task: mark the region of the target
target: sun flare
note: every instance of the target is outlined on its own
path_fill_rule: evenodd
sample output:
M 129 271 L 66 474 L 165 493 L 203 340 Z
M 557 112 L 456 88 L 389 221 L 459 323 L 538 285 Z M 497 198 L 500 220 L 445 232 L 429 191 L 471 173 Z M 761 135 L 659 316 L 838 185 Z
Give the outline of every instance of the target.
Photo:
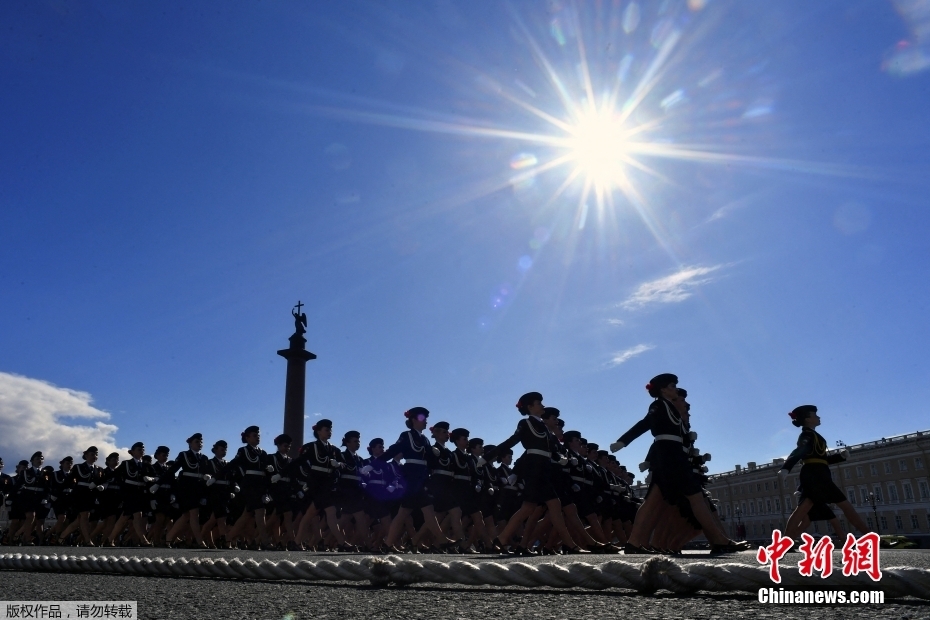
M 577 171 L 599 192 L 605 192 L 620 186 L 625 178 L 624 165 L 627 160 L 627 134 L 620 119 L 610 110 L 592 110 L 581 115 L 575 124 L 571 126 L 567 143 L 571 158 L 575 163 Z

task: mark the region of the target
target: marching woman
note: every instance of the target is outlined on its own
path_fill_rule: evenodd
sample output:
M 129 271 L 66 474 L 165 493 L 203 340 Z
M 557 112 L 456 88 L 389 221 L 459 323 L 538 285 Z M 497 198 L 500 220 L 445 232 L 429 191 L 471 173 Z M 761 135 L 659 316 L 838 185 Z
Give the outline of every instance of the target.
M 229 542 L 234 541 L 254 524 L 263 549 L 269 549 L 271 545 L 265 521 L 265 506 L 272 500 L 268 493 L 268 476 L 274 469 L 265 451 L 258 447 L 260 443 L 260 430 L 258 426 L 253 425 L 246 428 L 241 434 L 242 446 L 228 466 L 234 476 L 238 478 L 244 510 L 229 533 Z
M 568 553 L 588 553 L 576 544 L 563 519 L 561 502 L 553 482 L 554 469 L 553 462 L 554 454 L 561 467 L 568 463 L 568 458 L 559 456 L 556 447 L 557 441 L 541 417 L 544 412 L 541 393 L 531 392 L 521 396 L 516 405 L 519 412 L 524 418 L 519 421 L 515 433 L 507 440 L 497 445 L 493 451 L 488 451 L 486 458 L 492 459 L 520 442 L 525 449 L 520 470 L 525 480 L 523 503 L 494 542 L 499 547 L 504 548 L 520 526 L 532 516 L 538 506 L 545 505 L 551 522 Z M 532 541 L 523 540 L 522 550 L 527 553 Z
M 365 510 L 370 522 L 376 523 L 371 538 L 371 547 L 376 550 L 380 550 L 382 542 L 388 533 L 391 521 L 391 507 L 388 502 L 391 495 L 388 489 L 394 481 L 389 464 L 384 463 L 379 457 L 384 453 L 384 441 L 380 438 L 375 438 L 370 441 L 367 449 L 370 456 L 365 462 L 361 470 L 365 494 Z
M 749 549 L 748 543 L 740 543 L 730 540 L 719 531 L 708 508 L 698 478 L 692 474 L 690 462 L 685 453 L 684 443 L 688 430 L 674 404 L 679 397 L 677 385 L 678 377 L 668 372 L 653 378 L 646 386 L 649 395 L 655 399 L 650 406 L 646 416 L 610 446 L 612 452 L 616 452 L 647 431 L 651 431 L 654 441 L 649 451 L 649 466 L 652 476 L 646 500 L 639 509 L 633 529 L 624 550 L 626 554 L 651 553 L 645 548 L 649 543 L 649 538 L 661 514 L 666 511 L 668 506 L 675 506 L 682 496 L 686 498 L 711 545 L 712 553 L 736 552 Z
M 340 470 L 345 467 L 338 449 L 329 442 L 332 435 L 332 420 L 321 419 L 311 428 L 316 441 L 303 445 L 299 456 L 292 464 L 292 468 L 299 471 L 299 476 L 307 481 L 309 502 L 300 525 L 297 536 L 297 542 L 301 543 L 306 539 L 317 520 L 316 517 L 321 514 L 325 517 L 330 533 L 337 541 L 339 551 L 353 551 L 346 544 L 345 538 L 338 526 L 338 518 L 336 504 L 336 489 Z M 315 540 L 317 536 L 312 536 L 311 542 Z
M 201 530 L 201 535 L 210 548 L 217 548 L 217 543 L 224 548 L 232 548 L 227 535 L 227 518 L 229 514 L 229 505 L 233 495 L 233 484 L 230 478 L 231 473 L 227 466 L 225 458 L 228 448 L 228 443 L 223 439 L 216 441 L 211 450 L 215 456 L 208 461 L 206 473 L 212 476 L 207 494 L 207 503 L 205 507 L 208 517 Z M 219 539 L 213 537 L 213 528 L 216 528 Z
M 801 494 L 798 505 L 789 518 L 785 535 L 795 539 L 806 525 L 808 513 L 815 504 L 826 504 L 835 503 L 844 513 L 852 526 L 864 534 L 871 532 L 843 493 L 832 480 L 828 465 L 846 460 L 848 453 L 844 448 L 841 452 L 828 455 L 826 440 L 814 429 L 822 423 L 814 405 L 804 405 L 796 408 L 789 414 L 793 425 L 802 429 L 796 448 L 788 457 L 779 472 L 784 488 L 784 478 L 797 462 L 801 461 L 802 466 L 799 478 Z
M 358 431 L 350 430 L 344 436 L 341 443 L 345 450 L 338 454 L 337 458 L 343 466 L 339 472 L 337 504 L 341 512 L 339 522 L 343 532 L 349 531 L 349 526 L 354 525 L 353 538 L 355 548 L 368 546 L 368 539 L 370 522 L 365 511 L 365 497 L 362 485 L 362 472 L 367 466 L 357 452 L 360 447 L 360 435 Z
M 23 508 L 24 516 L 22 525 L 13 538 L 13 544 L 22 544 L 33 545 L 32 534 L 36 524 L 36 515 L 41 512 L 43 506 L 48 506 L 49 502 L 48 497 L 48 476 L 41 470 L 44 459 L 42 452 L 35 452 L 30 459 L 30 466 L 22 469 L 16 476 L 15 485 L 19 493 Z
M 86 546 L 95 546 L 91 539 L 90 514 L 94 510 L 98 495 L 95 491 L 101 481 L 102 469 L 95 465 L 98 458 L 98 448 L 91 445 L 82 455 L 84 462 L 71 468 L 70 473 L 73 491 L 71 495 L 72 507 L 79 518 L 66 528 L 61 537 L 62 540 L 66 539 L 74 530 L 79 528 Z
M 180 515 L 168 533 L 166 539 L 169 546 L 182 542 L 178 539 L 188 525 L 197 547 L 207 548 L 202 538 L 199 517 L 201 498 L 205 495 L 204 480 L 210 481 L 211 475 L 203 473 L 208 470 L 208 458 L 202 454 L 203 440 L 201 433 L 195 433 L 187 439 L 189 449 L 178 454 L 172 465 L 168 468 L 149 490 L 153 494 L 157 493 L 163 481 L 172 484 Z M 179 471 L 180 475 L 174 479 Z
M 57 521 L 48 535 L 46 544 L 57 544 L 59 540 L 59 535 L 65 527 L 67 520 L 74 518 L 72 507 L 71 495 L 73 484 L 70 475 L 70 471 L 73 466 L 73 457 L 67 456 L 60 461 L 60 468 L 49 477 L 51 505 Z
M 404 529 L 408 517 L 416 510 L 420 510 L 424 520 L 424 526 L 433 535 L 433 539 L 440 550 L 445 550 L 456 543 L 443 534 L 433 508 L 433 500 L 426 487 L 430 465 L 436 466 L 440 450 L 431 446 L 422 433 L 426 427 L 429 411 L 423 407 L 415 407 L 403 413 L 408 430 L 400 434 L 397 442 L 385 451 L 380 458 L 387 463 L 397 456 L 402 456 L 404 460 L 402 470 L 404 490 L 397 515 L 392 521 L 385 543 L 393 552 L 401 551 L 395 547 Z
M 114 481 L 118 483 L 121 489 L 122 504 L 118 518 L 110 530 L 104 545 L 113 547 L 131 518 L 132 526 L 140 546 L 152 547 L 146 536 L 146 524 L 142 514 L 149 509 L 147 493 L 147 488 L 154 480 L 154 470 L 142 461 L 145 451 L 143 442 L 135 442 L 128 453 L 133 458 L 122 461 L 115 470 Z
M 269 481 L 269 494 L 271 498 L 271 502 L 267 504 L 266 513 L 270 518 L 266 520 L 266 527 L 271 530 L 272 539 L 277 540 L 278 549 L 296 550 L 295 535 L 293 520 L 296 497 L 290 475 L 292 459 L 289 454 L 293 440 L 288 434 L 280 434 L 274 440 L 276 452 L 268 456 L 268 462 L 271 466 L 271 470 L 266 469 L 267 473 L 271 474 Z

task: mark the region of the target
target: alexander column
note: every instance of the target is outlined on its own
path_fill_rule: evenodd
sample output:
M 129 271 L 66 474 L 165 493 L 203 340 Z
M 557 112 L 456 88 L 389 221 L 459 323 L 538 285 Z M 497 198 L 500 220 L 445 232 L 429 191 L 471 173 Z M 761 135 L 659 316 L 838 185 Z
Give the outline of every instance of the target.
M 292 438 L 291 456 L 296 457 L 299 449 L 304 443 L 305 374 L 307 361 L 316 359 L 316 355 L 305 349 L 306 340 L 303 336 L 306 331 L 307 319 L 305 313 L 301 313 L 302 304 L 299 300 L 292 312 L 295 322 L 295 333 L 289 337 L 290 347 L 276 352 L 287 360 L 283 432 Z

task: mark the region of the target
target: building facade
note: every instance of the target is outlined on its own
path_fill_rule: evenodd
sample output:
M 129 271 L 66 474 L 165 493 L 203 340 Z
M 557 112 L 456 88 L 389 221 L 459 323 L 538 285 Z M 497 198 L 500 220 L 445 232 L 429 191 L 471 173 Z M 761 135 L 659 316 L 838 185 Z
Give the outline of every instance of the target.
M 903 535 L 916 540 L 925 548 L 930 545 L 930 430 L 912 433 L 845 447 L 849 452 L 848 461 L 830 466 L 833 479 L 869 526 L 881 534 Z M 776 528 L 784 531 L 787 519 L 797 504 L 799 465 L 782 482 L 777 474 L 785 459 L 779 458 L 761 465 L 750 461 L 746 466 L 736 465 L 734 470 L 712 475 L 706 488 L 714 499 L 720 516 L 733 538 L 762 542 L 771 540 L 771 531 Z M 808 531 L 815 536 L 833 532 L 828 522 L 813 522 Z M 841 510 L 831 506 L 846 532 L 851 528 Z

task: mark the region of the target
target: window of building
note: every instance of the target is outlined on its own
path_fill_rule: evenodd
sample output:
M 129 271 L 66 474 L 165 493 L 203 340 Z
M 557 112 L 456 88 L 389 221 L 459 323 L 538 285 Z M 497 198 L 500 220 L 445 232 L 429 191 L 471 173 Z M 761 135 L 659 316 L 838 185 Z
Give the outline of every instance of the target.
M 890 461 L 886 461 L 883 463 L 884 469 L 884 473 L 887 474 L 893 473 L 891 471 L 891 465 Z
M 758 483 L 756 485 L 756 490 L 757 492 L 761 491 L 761 485 L 762 484 Z
M 873 520 L 872 522 L 872 517 L 867 517 L 867 524 L 870 530 L 874 528 Z
M 916 515 L 911 515 L 911 521 L 912 529 L 917 530 L 919 529 L 919 524 L 918 519 Z
M 844 479 L 850 479 L 851 477 L 850 469 L 848 468 L 846 468 L 842 471 L 844 471 Z
M 873 489 L 874 497 L 875 501 L 878 502 L 882 502 L 883 500 L 883 496 L 882 491 L 880 486 L 876 485 Z
M 856 466 L 856 477 L 858 478 L 862 478 L 863 476 L 863 470 L 862 466 Z
M 878 475 L 877 465 L 875 464 L 871 464 L 870 467 L 870 473 L 873 477 L 874 476 Z
M 766 512 L 770 514 L 772 513 L 772 504 L 770 499 L 766 499 Z
M 930 499 L 930 486 L 926 480 L 920 480 L 918 483 L 921 499 Z
M 754 535 L 758 535 L 758 524 L 753 523 L 753 533 Z
M 868 496 L 868 493 L 866 488 L 862 487 L 860 490 L 861 501 L 860 504 L 864 506 L 870 504 Z
M 914 460 L 915 465 L 915 469 L 919 470 L 923 469 L 923 466 L 922 457 L 915 457 Z
M 897 503 L 899 500 L 897 488 L 894 483 L 888 483 L 889 499 L 888 497 L 890 503 Z
M 731 506 L 732 505 L 728 504 L 726 506 L 726 515 L 728 518 L 731 517 Z
M 895 516 L 895 520 L 896 530 L 897 531 L 903 530 L 903 524 L 902 517 L 900 516 Z
M 785 498 L 785 502 L 786 510 L 793 510 L 792 500 L 790 497 L 786 496 Z
M 773 481 L 773 489 L 777 490 L 778 488 L 778 481 L 776 480 L 777 481 Z
M 898 464 L 899 471 L 903 472 L 907 471 L 907 467 L 906 460 L 904 459 L 899 459 Z
M 913 501 L 914 497 L 913 490 L 910 482 L 904 481 L 902 484 L 903 493 L 905 501 Z
M 880 530 L 887 530 L 888 528 L 887 521 L 886 517 L 882 516 L 881 518 L 880 516 Z
M 752 502 L 750 502 L 749 505 L 749 514 L 754 516 L 755 514 L 755 504 Z
M 769 489 L 769 482 L 765 482 L 764 485 L 766 491 L 770 490 Z
M 774 499 L 775 506 L 775 510 L 776 512 L 780 512 L 781 511 L 780 504 L 780 500 L 777 498 Z
M 857 501 L 856 500 L 856 496 L 855 489 L 850 487 L 851 488 L 847 488 L 847 496 L 851 504 L 856 505 Z
M 758 500 L 757 502 L 758 508 L 758 512 L 761 516 L 761 514 L 765 514 L 762 500 Z

